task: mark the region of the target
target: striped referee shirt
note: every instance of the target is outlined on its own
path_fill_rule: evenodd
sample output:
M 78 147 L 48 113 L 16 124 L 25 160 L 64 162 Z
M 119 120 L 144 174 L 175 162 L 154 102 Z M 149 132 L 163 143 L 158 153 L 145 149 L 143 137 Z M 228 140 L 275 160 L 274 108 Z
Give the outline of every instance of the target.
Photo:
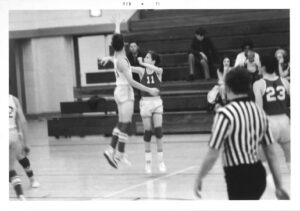
M 215 115 L 212 130 L 212 134 L 208 146 L 219 151 L 223 146 L 223 164 L 225 167 L 232 166 L 237 166 L 243 164 L 252 164 L 258 162 L 258 147 L 260 143 L 268 145 L 274 142 L 268 123 L 268 120 L 263 110 L 258 107 L 255 103 L 250 101 L 249 98 L 240 98 L 233 101 L 224 107 L 219 109 Z

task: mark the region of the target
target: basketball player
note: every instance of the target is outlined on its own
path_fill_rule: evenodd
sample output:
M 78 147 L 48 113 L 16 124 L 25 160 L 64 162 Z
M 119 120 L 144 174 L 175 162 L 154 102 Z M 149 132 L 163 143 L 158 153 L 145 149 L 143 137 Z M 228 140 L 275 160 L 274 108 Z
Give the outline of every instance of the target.
M 163 159 L 162 124 L 163 104 L 162 100 L 160 96 L 152 96 L 145 92 L 141 92 L 140 108 L 140 112 L 142 119 L 144 127 L 145 158 L 145 170 L 149 175 L 152 171 L 151 167 L 152 159 L 151 148 L 152 124 L 152 120 L 154 127 L 154 133 L 156 137 L 157 149 L 157 153 L 159 165 L 158 164 L 159 171 L 163 173 L 166 172 L 166 167 Z M 133 72 L 138 73 L 142 84 L 148 87 L 154 87 L 159 89 L 162 78 L 163 69 L 157 66 L 160 62 L 160 58 L 158 54 L 152 51 L 148 51 L 144 59 L 138 58 L 139 64 L 143 67 L 132 67 Z
M 268 56 L 261 58 L 262 70 L 263 74 L 263 78 L 259 80 L 254 83 L 253 88 L 256 103 L 262 108 L 264 109 L 268 116 L 270 126 L 274 139 L 279 143 L 282 148 L 284 152 L 287 165 L 290 170 L 290 121 L 287 115 L 287 97 L 290 93 L 290 87 L 289 82 L 285 79 L 277 76 L 275 72 L 278 65 L 276 58 Z
M 30 165 L 30 162 L 27 156 L 29 153 L 29 148 L 27 145 L 27 123 L 25 118 L 21 107 L 19 102 L 17 98 L 9 94 L 9 107 L 10 141 L 10 180 L 15 188 L 17 195 L 22 198 L 22 194 L 19 196 L 20 188 L 14 184 L 20 183 L 18 178 L 14 169 L 15 165 L 15 161 L 18 160 L 18 161 L 25 171 L 26 174 L 30 181 L 32 188 L 37 188 L 41 185 L 35 180 L 33 172 Z
M 125 152 L 125 144 L 128 139 L 128 135 L 130 131 L 132 117 L 134 109 L 134 96 L 133 87 L 138 89 L 151 95 L 156 96 L 159 94 L 159 90 L 156 88 L 149 88 L 133 80 L 131 67 L 125 53 L 123 36 L 119 34 L 120 30 L 120 22 L 116 19 L 115 24 L 116 28 L 115 33 L 112 38 L 111 44 L 115 52 L 113 58 L 114 67 L 115 71 L 116 83 L 116 87 L 114 93 L 114 97 L 117 105 L 118 113 L 118 122 L 117 126 L 113 130 L 112 135 L 112 139 L 109 147 L 104 151 L 104 155 L 107 160 L 112 167 L 117 168 L 119 163 L 124 163 L 130 166 L 130 163 L 126 157 Z M 116 149 L 118 143 L 118 149 Z M 101 63 L 103 64 L 103 60 Z

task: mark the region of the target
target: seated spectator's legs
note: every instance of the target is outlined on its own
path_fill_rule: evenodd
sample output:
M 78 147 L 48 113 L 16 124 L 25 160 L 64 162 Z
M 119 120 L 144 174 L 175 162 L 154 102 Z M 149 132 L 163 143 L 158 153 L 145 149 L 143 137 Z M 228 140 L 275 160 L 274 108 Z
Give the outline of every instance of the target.
M 201 65 L 203 68 L 205 79 L 210 79 L 210 72 L 208 63 L 205 59 L 201 59 L 200 64 L 201 62 Z
M 194 72 L 195 66 L 195 57 L 193 53 L 189 53 L 188 58 L 190 72 L 189 79 L 192 80 L 194 79 L 194 75 L 195 71 Z

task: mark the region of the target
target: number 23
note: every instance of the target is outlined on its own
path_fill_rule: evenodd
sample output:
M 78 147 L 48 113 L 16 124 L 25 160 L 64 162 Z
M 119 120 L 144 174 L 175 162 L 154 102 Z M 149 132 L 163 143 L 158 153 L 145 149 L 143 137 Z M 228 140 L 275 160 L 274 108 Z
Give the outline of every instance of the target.
M 276 90 L 276 92 L 274 87 L 267 87 L 266 92 L 267 93 L 266 98 L 268 102 L 272 102 L 277 100 L 275 99 L 281 100 L 285 100 L 285 88 L 282 86 L 278 86 L 277 85 Z

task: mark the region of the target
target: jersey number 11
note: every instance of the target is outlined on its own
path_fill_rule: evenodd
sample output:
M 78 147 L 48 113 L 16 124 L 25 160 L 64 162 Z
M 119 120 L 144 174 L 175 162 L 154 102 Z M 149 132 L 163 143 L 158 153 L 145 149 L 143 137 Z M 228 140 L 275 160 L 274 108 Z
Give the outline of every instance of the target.
M 154 80 L 153 76 L 147 76 L 147 84 L 154 84 L 155 83 Z

